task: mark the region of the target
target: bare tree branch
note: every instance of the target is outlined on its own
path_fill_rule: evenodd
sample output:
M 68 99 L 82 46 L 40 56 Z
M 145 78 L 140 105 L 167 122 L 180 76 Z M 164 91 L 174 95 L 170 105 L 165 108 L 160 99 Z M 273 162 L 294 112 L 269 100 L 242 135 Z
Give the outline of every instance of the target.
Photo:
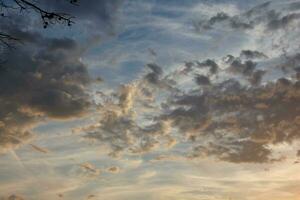
M 70 26 L 75 22 L 71 20 L 75 17 L 73 17 L 68 14 L 64 13 L 51 12 L 47 11 L 36 5 L 36 4 L 26 0 L 14 0 L 15 3 L 19 6 L 21 10 L 26 10 L 31 9 L 40 14 L 41 19 L 43 20 L 44 28 L 47 28 L 50 22 L 51 23 L 55 23 L 59 22 L 61 23 L 65 23 L 69 26 Z M 74 1 L 69 1 L 72 2 Z
M 64 24 L 68 26 L 70 26 L 76 22 L 73 21 L 74 17 L 66 13 L 55 12 L 53 11 L 49 11 L 46 9 L 41 7 L 38 3 L 38 1 L 28 0 L 0 0 L 0 17 L 5 18 L 3 17 L 7 17 L 6 13 L 9 13 L 9 11 L 19 12 L 26 11 L 32 11 L 40 16 L 41 19 L 43 24 L 43 27 L 46 28 L 51 24 Z M 4 46 L 6 47 L 11 48 L 13 43 L 18 42 L 20 42 L 20 39 L 3 30 L 0 29 L 0 46 Z M 78 5 L 79 0 L 65 0 L 69 3 L 73 5 Z

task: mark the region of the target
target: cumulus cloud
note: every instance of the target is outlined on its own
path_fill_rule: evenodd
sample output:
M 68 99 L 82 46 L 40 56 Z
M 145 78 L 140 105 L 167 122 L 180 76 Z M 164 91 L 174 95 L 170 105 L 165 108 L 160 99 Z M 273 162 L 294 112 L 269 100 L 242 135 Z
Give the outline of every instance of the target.
M 264 58 L 269 58 L 263 53 L 258 51 L 246 50 L 242 50 L 240 54 L 240 57 L 247 59 L 254 59 L 259 58 L 257 59 Z
M 218 13 L 207 20 L 201 20 L 200 22 L 196 23 L 194 23 L 196 30 L 200 31 L 205 30 L 209 30 L 213 29 L 216 25 L 224 24 L 233 29 L 238 29 L 243 30 L 252 29 L 253 27 L 252 22 L 249 22 L 245 20 L 239 16 L 231 16 L 223 12 L 219 12 L 221 13 Z
M 205 20 L 200 20 L 198 23 L 194 23 L 195 29 L 199 31 L 210 30 L 218 27 L 222 25 L 230 29 L 235 30 L 240 30 L 245 31 L 253 29 L 261 25 L 268 31 L 274 31 L 284 29 L 293 23 L 299 20 L 299 13 L 296 12 L 292 13 L 287 13 L 279 11 L 275 8 L 277 3 L 266 2 L 238 15 L 233 15 L 233 16 L 229 14 L 224 12 L 220 12 L 212 16 Z M 291 6 L 295 4 L 295 2 L 288 2 L 282 6 L 282 11 L 288 10 L 291 11 L 297 11 L 297 9 L 290 9 Z
M 248 76 L 252 74 L 255 69 L 257 63 L 250 60 L 248 60 L 244 62 L 239 59 L 234 59 L 230 64 L 230 66 L 229 71 L 233 73 L 237 73 L 242 74 Z
M 286 143 L 291 143 L 299 138 L 299 104 L 300 100 L 299 81 L 292 78 L 294 74 L 290 74 L 290 78 L 266 79 L 267 83 L 261 84 L 262 78 L 271 72 L 266 68 L 256 69 L 258 64 L 262 65 L 267 58 L 264 54 L 257 51 L 243 50 L 239 57 L 229 56 L 220 59 L 217 63 L 222 63 L 222 69 L 217 70 L 215 78 L 211 79 L 212 73 L 207 76 L 206 72 L 201 73 L 200 69 L 217 65 L 215 61 L 210 60 L 202 62 L 185 62 L 184 70 L 188 69 L 189 73 L 179 73 L 182 69 L 177 69 L 164 76 L 156 64 L 150 67 L 153 73 L 160 75 L 159 82 L 167 78 L 174 79 L 180 83 L 181 79 L 185 81 L 181 83 L 191 89 L 176 84 L 177 90 L 159 87 L 152 84 L 145 84 L 147 75 L 136 81 L 133 85 L 123 86 L 119 94 L 119 99 L 110 110 L 105 110 L 105 114 L 97 127 L 92 127 L 92 131 L 87 131 L 87 137 L 92 138 L 109 143 L 114 152 L 132 153 L 139 154 L 155 150 L 170 137 L 169 142 L 175 144 L 183 142 L 190 143 L 191 147 L 185 151 L 186 159 L 192 159 L 206 157 L 214 157 L 221 160 L 237 163 L 269 163 L 283 160 L 284 155 L 274 155 L 271 146 Z M 145 104 L 141 103 L 144 99 L 143 95 L 146 88 L 151 92 L 151 109 L 145 110 Z M 298 63 L 294 56 L 290 56 L 287 60 Z M 195 88 L 191 88 L 191 83 L 196 83 Z M 126 112 L 117 112 L 125 108 Z M 225 80 L 225 76 L 233 77 Z M 198 74 L 195 79 L 194 73 Z M 231 76 L 237 74 L 241 76 Z M 244 76 L 248 82 L 245 82 Z M 139 113 L 138 117 L 135 113 Z
M 178 127 L 196 146 L 192 151 L 191 157 L 198 157 L 212 155 L 224 160 L 235 162 L 272 162 L 281 159 L 272 157 L 272 151 L 268 148 L 272 144 L 276 144 L 286 142 L 290 143 L 300 138 L 297 130 L 299 127 L 299 110 L 297 109 L 299 100 L 299 81 L 292 82 L 284 78 L 280 78 L 275 82 L 271 82 L 266 85 L 251 87 L 243 86 L 236 80 L 230 80 L 214 84 L 209 88 L 204 88 L 198 92 L 193 91 L 192 93 L 175 96 L 173 102 L 173 108 L 161 118 L 172 120 L 174 126 Z
M 152 72 L 148 73 L 145 77 L 146 80 L 151 83 L 156 84 L 158 83 L 160 77 L 163 73 L 162 68 L 156 64 L 154 63 L 149 63 L 151 64 L 147 64 L 147 67 L 151 69 Z
M 159 91 L 173 89 L 170 87 L 165 88 L 166 78 L 162 78 L 165 80 L 156 79 L 156 77 L 154 82 L 152 78 L 157 76 L 162 76 L 162 70 L 157 64 L 149 64 L 148 67 L 151 71 L 135 82 L 120 87 L 119 91 L 111 95 L 111 100 L 107 102 L 99 108 L 100 118 L 97 124 L 82 128 L 86 133 L 85 138 L 92 139 L 106 143 L 111 150 L 110 156 L 118 156 L 122 153 L 141 154 L 154 150 L 161 146 L 168 148 L 176 144 L 175 139 L 170 136 L 171 129 L 169 120 L 162 121 L 150 120 L 155 118 L 157 107 L 154 94 Z M 151 77 L 149 82 L 149 73 Z
M 218 72 L 219 67 L 217 63 L 214 60 L 208 59 L 202 62 L 197 62 L 198 67 L 203 68 L 204 68 L 208 67 L 211 74 L 214 74 Z
M 5 62 L 1 63 L 0 74 L 0 100 L 1 104 L 0 108 L 0 145 L 1 151 L 8 148 L 15 147 L 32 136 L 31 129 L 41 122 L 48 118 L 55 119 L 67 119 L 81 116 L 87 112 L 91 104 L 90 98 L 87 89 L 91 81 L 86 65 L 82 61 L 82 56 L 95 40 L 95 35 L 111 33 L 115 32 L 115 27 L 117 18 L 122 1 L 116 0 L 112 1 L 91 1 L 87 2 L 81 1 L 79 6 L 72 5 L 68 2 L 60 1 L 51 2 L 47 1 L 38 1 L 39 6 L 44 7 L 51 11 L 62 12 L 67 13 L 76 18 L 75 32 L 78 28 L 77 25 L 86 30 L 98 30 L 99 32 L 88 33 L 84 40 L 89 40 L 84 43 L 80 43 L 70 37 L 62 30 L 55 29 L 60 36 L 51 36 L 44 34 L 37 27 L 39 18 L 35 17 L 33 13 L 26 18 L 22 15 L 12 13 L 0 26 L 0 30 L 21 40 L 23 44 L 17 45 L 15 49 L 11 51 L 4 49 L 1 53 L 1 61 L 3 57 Z
M 288 14 L 281 17 L 274 18 L 269 21 L 267 25 L 267 27 L 270 29 L 268 30 L 273 30 L 282 29 L 288 26 L 293 22 L 299 19 L 300 19 L 300 14 L 298 13 L 291 13 L 293 14 Z
M 99 100 L 89 121 L 79 129 L 83 133 L 69 136 L 70 143 L 84 135 L 84 143 L 72 147 L 84 153 L 88 162 L 75 165 L 70 175 L 79 177 L 78 185 L 49 192 L 55 194 L 46 198 L 54 198 L 64 193 L 63 198 L 72 198 L 81 193 L 83 198 L 105 197 L 124 198 L 124 194 L 130 197 L 137 193 L 135 188 L 128 192 L 127 185 L 122 192 L 115 184 L 132 182 L 132 178 L 139 173 L 138 169 L 145 171 L 137 180 L 143 187 L 164 184 L 178 183 L 178 172 L 181 172 L 184 184 L 191 184 L 177 193 L 181 195 L 201 195 L 205 198 L 212 194 L 223 199 L 237 184 L 243 184 L 247 190 L 251 186 L 252 192 L 261 190 L 260 184 L 267 181 L 274 190 L 267 187 L 267 191 L 276 191 L 280 183 L 274 185 L 274 181 L 290 176 L 295 171 L 281 170 L 290 163 L 281 163 L 275 166 L 269 164 L 283 161 L 287 150 L 294 158 L 300 154 L 294 148 L 299 140 L 300 116 L 299 50 L 291 48 L 279 55 L 267 48 L 262 48 L 254 42 L 260 43 L 259 32 L 252 31 L 247 37 L 246 42 L 232 51 L 227 51 L 222 55 L 214 55 L 197 60 L 195 55 L 183 63 L 169 65 L 159 59 L 161 55 L 151 52 L 153 61 L 145 66 L 145 70 L 133 81 L 122 85 L 115 90 L 96 92 Z M 1 69 L 0 90 L 0 142 L 3 147 L 11 148 L 30 138 L 32 127 L 46 119 L 67 119 L 85 114 L 90 107 L 89 96 L 86 91 L 91 81 L 86 68 L 80 58 L 84 49 L 80 44 L 69 38 L 55 38 L 45 37 L 36 32 L 27 32 L 23 30 L 18 31 L 19 36 L 24 38 L 27 49 L 20 48 L 17 59 L 7 62 L 7 67 Z M 238 30 L 234 36 L 239 35 L 244 30 L 251 31 L 259 24 L 268 29 L 270 19 L 280 19 L 288 14 L 280 11 L 269 12 L 270 17 L 264 11 L 274 4 L 266 3 L 238 16 L 222 13 L 210 18 L 207 24 L 210 30 L 217 35 L 217 26 L 221 25 L 221 35 L 224 28 Z M 111 186 L 98 192 L 97 185 L 99 181 L 85 183 L 86 179 L 94 178 L 104 171 L 104 177 L 109 175 Z M 68 149 L 58 160 L 65 166 L 51 168 L 51 175 L 57 170 L 67 171 L 70 167 L 63 158 L 73 150 L 62 140 L 61 145 Z M 104 162 L 96 160 L 89 155 L 95 153 L 95 149 L 104 150 L 99 154 L 107 153 L 114 158 L 105 158 Z M 128 163 L 134 158 L 138 158 L 141 165 L 133 170 L 128 170 Z M 202 190 L 193 187 L 195 180 L 208 183 Z M 196 167 L 189 168 L 190 159 L 204 170 L 199 171 Z M 270 39 L 270 44 L 274 41 L 282 44 L 275 33 Z M 47 149 L 31 145 L 36 151 L 47 153 Z M 106 165 L 106 159 L 114 159 L 113 165 Z M 296 18 L 288 22 L 288 27 L 292 26 L 297 20 Z M 121 155 L 125 157 L 116 162 L 115 157 Z M 39 193 L 45 187 L 38 187 L 35 193 Z M 117 178 L 107 173 L 119 173 Z M 58 150 L 63 147 L 56 148 L 46 145 L 45 147 Z M 174 167 L 170 174 L 169 161 Z M 160 193 L 167 194 L 164 189 L 159 188 Z M 63 176 L 56 180 L 70 179 Z M 172 194 L 165 197 L 170 199 L 174 192 L 170 190 Z M 283 38 L 291 43 L 289 37 Z M 154 172 L 147 169 L 155 167 Z M 49 161 L 57 160 L 52 158 L 53 152 Z M 187 179 L 189 173 L 194 175 Z M 30 198 L 36 194 L 28 194 Z M 14 190 L 14 185 L 8 188 Z M 87 149 L 80 146 L 87 145 Z M 52 184 L 45 182 L 47 186 Z M 265 193 L 265 187 L 261 193 Z M 111 192 L 116 189 L 117 193 Z
M 114 111 L 110 111 L 101 117 L 102 119 L 97 127 L 93 126 L 87 127 L 88 131 L 85 137 L 89 139 L 95 139 L 99 141 L 107 144 L 111 149 L 110 155 L 115 157 L 120 155 L 122 153 L 142 154 L 153 150 L 160 146 L 163 141 L 160 141 L 159 138 L 163 138 L 165 140 L 164 143 L 170 142 L 170 138 L 166 136 L 169 132 L 167 125 L 158 123 L 156 124 L 145 126 L 140 125 L 134 118 L 127 116 L 118 116 Z
M 266 72 L 263 70 L 258 70 L 254 71 L 250 77 L 248 78 L 250 79 L 248 79 L 251 84 L 255 86 L 255 85 L 259 85 L 261 83 L 262 79 Z
M 297 54 L 279 57 L 287 67 L 293 70 L 292 74 L 286 74 L 286 78 L 278 78 L 281 74 L 275 66 L 276 76 L 267 67 L 264 62 L 275 62 L 271 55 L 259 49 L 247 48 L 240 50 L 238 55 L 234 54 L 221 58 L 210 58 L 199 61 L 188 61 L 184 65 L 170 71 L 164 70 L 159 64 L 151 63 L 146 65 L 146 72 L 133 82 L 121 86 L 118 91 L 107 94 L 101 93 L 100 98 L 105 98 L 98 107 L 97 123 L 79 129 L 85 133 L 85 138 L 106 144 L 110 149 L 110 156 L 118 156 L 122 153 L 135 154 L 141 154 L 166 148 L 172 148 L 179 143 L 189 143 L 191 148 L 186 149 L 185 155 L 189 158 L 197 158 L 203 156 L 212 156 L 222 160 L 239 163 L 244 162 L 260 163 L 265 162 L 273 162 L 281 158 L 274 156 L 270 146 L 286 142 L 291 142 L 298 139 L 297 129 L 299 125 L 299 119 L 297 107 L 299 100 L 299 82 L 296 78 L 299 61 Z M 83 51 L 79 44 L 68 38 L 46 38 L 35 32 L 25 32 L 19 29 L 18 34 L 24 38 L 30 51 L 20 48 L 19 61 L 10 61 L 11 67 L 2 73 L 3 77 L 0 81 L 5 85 L 9 85 L 9 90 L 3 87 L 0 99 L 9 111 L 2 110 L 0 128 L 8 132 L 13 129 L 13 135 L 18 138 L 26 138 L 31 136 L 30 127 L 44 118 L 65 119 L 85 113 L 90 104 L 85 89 L 90 82 L 86 67 L 79 59 Z M 278 29 L 280 29 L 280 20 L 288 26 L 297 20 L 295 16 L 282 20 L 287 13 L 271 10 L 272 3 L 265 3 L 237 16 L 224 13 L 219 13 L 198 24 L 201 28 L 212 29 L 221 24 L 232 29 L 245 30 L 250 30 L 261 24 L 270 31 L 270 22 L 277 19 Z M 99 3 L 108 13 L 94 17 L 103 21 L 111 19 L 110 6 L 113 11 L 116 7 L 105 1 Z M 3 134 L 3 143 L 13 145 L 18 142 Z M 89 15 L 87 10 L 92 8 L 86 5 L 78 16 Z M 22 64 L 25 59 L 27 64 L 25 68 Z M 12 92 L 19 95 L 11 95 Z M 96 2 L 90 4 L 95 6 Z M 267 13 L 262 11 L 268 9 Z
M 197 75 L 195 78 L 196 83 L 199 85 L 210 85 L 210 79 L 207 77 L 203 75 Z
M 0 128 L 1 147 L 14 146 L 21 143 L 9 135 L 11 135 L 22 140 L 27 140 L 31 135 L 30 131 L 32 127 L 46 118 L 61 119 L 65 119 L 70 118 L 84 114 L 87 110 L 90 104 L 88 95 L 84 89 L 90 84 L 90 78 L 86 66 L 79 60 L 84 50 L 78 43 L 69 38 L 57 38 L 45 37 L 38 33 L 33 31 L 26 31 L 21 28 L 22 24 L 18 26 L 16 25 L 6 29 L 11 33 L 15 33 L 16 37 L 20 38 L 24 44 L 19 46 L 13 51 L 6 50 L 2 55 L 5 56 L 6 62 L 2 65 L 0 75 L 0 100 L 1 104 L 0 119 L 1 123 Z M 8 24 L 2 24 L 2 26 L 8 26 Z

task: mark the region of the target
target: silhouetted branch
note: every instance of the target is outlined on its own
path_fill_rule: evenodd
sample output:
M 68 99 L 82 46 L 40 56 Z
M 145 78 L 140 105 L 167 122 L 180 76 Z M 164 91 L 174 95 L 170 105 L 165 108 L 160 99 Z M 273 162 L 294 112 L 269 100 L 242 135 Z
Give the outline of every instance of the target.
M 50 12 L 44 9 L 43 9 L 36 4 L 32 2 L 25 0 L 14 0 L 14 1 L 19 7 L 21 11 L 23 10 L 27 10 L 31 9 L 40 14 L 41 19 L 43 20 L 44 28 L 48 28 L 46 27 L 50 24 L 48 23 L 55 23 L 59 22 L 61 23 L 65 23 L 69 26 L 74 23 L 72 20 L 75 17 L 73 17 L 68 14 L 64 13 Z M 73 4 L 74 0 L 73 0 L 69 2 L 72 4 Z
M 6 14 L 7 13 L 11 10 L 13 11 L 17 11 L 21 12 L 26 10 L 28 11 L 32 11 L 39 15 L 42 21 L 44 29 L 45 28 L 46 28 L 51 24 L 57 24 L 55 23 L 65 24 L 70 27 L 74 23 L 73 18 L 74 20 L 74 17 L 66 13 L 55 12 L 53 11 L 49 11 L 46 9 L 41 7 L 38 3 L 38 1 L 28 0 L 0 0 L 0 17 L 7 17 Z M 5 30 L 0 30 L 0 46 L 3 45 L 10 48 L 12 43 L 20 41 L 17 37 L 13 36 L 8 33 L 5 32 Z M 65 0 L 69 3 L 73 5 L 78 5 L 79 0 Z

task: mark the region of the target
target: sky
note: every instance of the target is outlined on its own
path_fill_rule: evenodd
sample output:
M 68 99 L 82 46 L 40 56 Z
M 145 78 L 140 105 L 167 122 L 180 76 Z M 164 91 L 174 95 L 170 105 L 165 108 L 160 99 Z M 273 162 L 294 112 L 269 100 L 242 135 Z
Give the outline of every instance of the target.
M 0 31 L 13 35 L 22 41 L 11 48 L 1 48 L 0 83 L 0 200 L 172 200 L 300 200 L 300 50 L 300 0 L 247 0 L 99 0 L 80 1 L 74 5 L 70 1 L 58 0 L 53 1 L 39 0 L 34 2 L 41 7 L 51 11 L 70 14 L 74 23 L 70 27 L 63 23 L 51 23 L 45 29 L 39 14 L 34 11 L 1 10 L 6 16 L 1 17 Z M 15 0 L 0 1 L 13 6 Z

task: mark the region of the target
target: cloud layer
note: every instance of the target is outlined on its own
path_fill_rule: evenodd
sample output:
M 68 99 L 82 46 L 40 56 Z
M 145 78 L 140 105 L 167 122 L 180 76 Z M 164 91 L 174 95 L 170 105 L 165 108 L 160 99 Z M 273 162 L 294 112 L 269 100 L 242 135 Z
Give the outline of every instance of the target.
M 153 63 L 146 65 L 151 71 L 135 82 L 125 86 L 116 94 L 111 95 L 113 100 L 101 106 L 101 120 L 95 125 L 86 128 L 87 137 L 106 142 L 111 146 L 113 152 L 121 152 L 134 153 L 155 150 L 157 146 L 163 146 L 166 140 L 173 144 L 180 143 L 187 143 L 190 147 L 184 153 L 188 159 L 203 157 L 214 157 L 218 159 L 236 163 L 270 163 L 284 159 L 285 155 L 276 155 L 272 149 L 272 145 L 291 143 L 299 139 L 298 129 L 299 125 L 299 81 L 297 77 L 298 56 L 297 51 L 284 52 L 280 55 L 269 56 L 270 51 L 262 52 L 257 49 L 241 49 L 238 55 L 226 55 L 217 59 L 210 58 L 205 60 L 186 62 L 183 67 L 173 68 L 171 72 L 165 73 L 159 65 Z M 220 23 L 227 23 L 230 29 L 242 31 L 251 31 L 261 24 L 267 32 L 295 26 L 297 22 L 297 13 L 290 12 L 290 4 L 283 5 L 283 12 L 276 9 L 277 4 L 265 3 L 237 16 L 231 16 L 225 13 L 220 13 L 201 23 L 202 29 L 214 29 Z M 165 134 L 165 124 L 168 124 L 169 133 Z M 284 40 L 288 41 L 290 37 L 286 35 Z M 261 11 L 268 8 L 268 12 Z M 265 36 L 259 36 L 263 40 Z M 285 49 L 284 45 L 279 47 Z
M 54 26 L 44 32 L 37 28 L 38 21 L 33 15 L 27 23 L 24 17 L 12 16 L 7 23 L 1 23 L 0 27 L 22 39 L 23 43 L 14 50 L 3 52 L 6 60 L 0 67 L 0 173 L 0 199 L 125 199 L 204 199 L 213 200 L 230 198 L 239 200 L 266 199 L 282 199 L 293 200 L 298 198 L 300 177 L 298 172 L 299 154 L 300 102 L 299 1 L 270 1 L 249 9 L 248 5 L 258 1 L 125 1 L 93 1 L 71 9 L 68 2 L 60 1 L 54 2 L 43 1 L 41 5 L 57 10 L 69 11 L 78 18 L 70 30 Z

